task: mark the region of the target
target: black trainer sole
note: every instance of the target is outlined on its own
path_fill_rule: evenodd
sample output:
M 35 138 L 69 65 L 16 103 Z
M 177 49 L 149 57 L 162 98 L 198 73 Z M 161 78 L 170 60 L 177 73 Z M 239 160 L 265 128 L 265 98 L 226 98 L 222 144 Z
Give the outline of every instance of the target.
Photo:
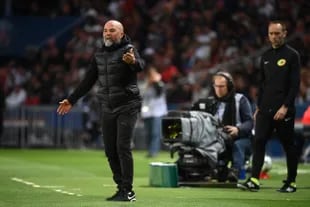
M 249 188 L 245 186 L 242 184 L 238 183 L 237 186 L 237 188 L 241 189 L 241 190 L 253 192 L 258 192 L 259 190 L 260 189 L 255 189 Z

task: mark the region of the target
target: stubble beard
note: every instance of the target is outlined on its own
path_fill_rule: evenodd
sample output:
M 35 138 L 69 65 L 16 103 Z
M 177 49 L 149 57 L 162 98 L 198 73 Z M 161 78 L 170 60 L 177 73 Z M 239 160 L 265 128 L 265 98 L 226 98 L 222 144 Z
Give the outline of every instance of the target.
M 276 40 L 272 42 L 271 43 L 273 48 L 278 48 L 284 44 L 284 39 L 278 39 L 280 40 Z

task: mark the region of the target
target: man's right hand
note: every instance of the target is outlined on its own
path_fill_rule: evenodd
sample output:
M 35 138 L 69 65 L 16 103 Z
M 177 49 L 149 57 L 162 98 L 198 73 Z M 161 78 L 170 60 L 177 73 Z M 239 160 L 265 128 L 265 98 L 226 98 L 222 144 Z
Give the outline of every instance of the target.
M 67 113 L 71 110 L 72 106 L 72 104 L 66 99 L 62 100 L 60 103 L 59 101 L 59 105 L 57 109 L 57 113 L 60 115 L 63 115 Z

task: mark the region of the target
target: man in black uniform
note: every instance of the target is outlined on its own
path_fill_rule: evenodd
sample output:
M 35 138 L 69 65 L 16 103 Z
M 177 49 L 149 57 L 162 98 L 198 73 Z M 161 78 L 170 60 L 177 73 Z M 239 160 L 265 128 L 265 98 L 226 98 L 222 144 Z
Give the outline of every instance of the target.
M 88 70 L 84 79 L 71 95 L 66 99 L 60 102 L 57 112 L 62 115 L 68 113 L 79 98 L 86 94 L 96 82 L 98 79 L 99 89 L 97 95 L 101 105 L 102 128 L 105 150 L 113 175 L 113 179 L 117 185 L 118 191 L 111 197 L 106 199 L 110 201 L 136 201 L 136 196 L 133 190 L 133 161 L 131 147 L 131 140 L 133 132 L 141 106 L 141 98 L 137 83 L 137 72 L 141 71 L 144 67 L 144 62 L 140 57 L 136 50 L 133 46 L 128 36 L 124 34 L 123 24 L 115 20 L 110 20 L 104 26 L 103 35 L 104 45 L 99 51 L 95 52 Z
M 298 161 L 296 149 L 294 142 L 295 97 L 299 90 L 300 76 L 300 58 L 298 52 L 289 46 L 284 41 L 287 33 L 285 25 L 280 21 L 270 21 L 268 29 L 268 36 L 272 47 L 263 54 L 261 60 L 261 65 L 260 76 L 261 76 L 257 107 L 254 117 L 256 121 L 255 129 L 254 144 L 252 167 L 252 175 L 245 183 L 241 183 L 237 185 L 241 189 L 253 191 L 257 191 L 260 189 L 259 180 L 259 175 L 264 161 L 265 149 L 266 144 L 273 132 L 275 130 L 286 153 L 287 173 L 287 177 L 282 187 L 277 191 L 282 192 L 296 192 L 296 186 L 295 181 L 297 174 L 297 167 Z

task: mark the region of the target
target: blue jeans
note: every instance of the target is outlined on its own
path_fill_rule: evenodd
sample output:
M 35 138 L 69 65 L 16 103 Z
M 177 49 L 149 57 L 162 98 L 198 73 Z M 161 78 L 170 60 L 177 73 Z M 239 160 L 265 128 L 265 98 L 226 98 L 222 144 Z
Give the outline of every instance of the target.
M 232 149 L 232 168 L 236 169 L 239 171 L 244 168 L 245 163 L 246 155 L 250 155 L 251 151 L 251 142 L 250 138 L 240 138 L 233 142 Z
M 146 132 L 146 137 L 148 153 L 150 156 L 154 156 L 155 155 L 159 152 L 161 143 L 161 117 L 152 117 L 148 118 L 143 118 Z

